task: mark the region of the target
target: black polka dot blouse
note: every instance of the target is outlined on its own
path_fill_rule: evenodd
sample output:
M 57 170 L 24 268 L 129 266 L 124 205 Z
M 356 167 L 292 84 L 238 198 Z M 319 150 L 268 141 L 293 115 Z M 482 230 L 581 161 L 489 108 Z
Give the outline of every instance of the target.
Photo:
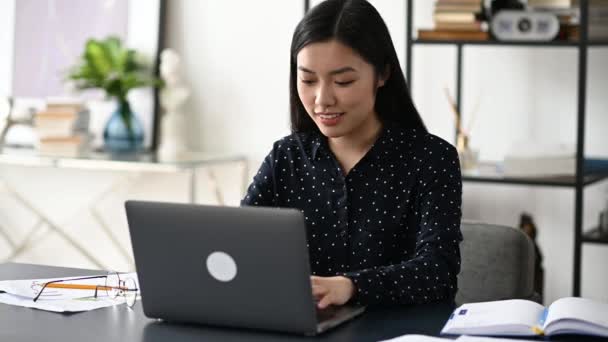
M 304 213 L 307 229 L 308 246 L 312 273 L 319 276 L 343 275 L 351 279 L 357 288 L 351 301 L 363 305 L 422 303 L 453 300 L 457 289 L 457 275 L 460 269 L 459 243 L 462 239 L 460 230 L 462 185 L 458 156 L 454 147 L 440 138 L 419 130 L 402 128 L 395 125 L 385 125 L 379 137 L 369 151 L 345 176 L 327 143 L 327 139 L 319 133 L 295 133 L 275 142 L 272 150 L 262 164 L 241 204 L 246 205 L 297 208 Z

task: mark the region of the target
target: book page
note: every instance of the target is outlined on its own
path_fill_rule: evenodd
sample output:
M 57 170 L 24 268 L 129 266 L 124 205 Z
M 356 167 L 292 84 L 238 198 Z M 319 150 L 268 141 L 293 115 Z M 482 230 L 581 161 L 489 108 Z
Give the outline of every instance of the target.
M 445 342 L 452 341 L 451 339 L 447 339 L 441 338 L 425 335 L 411 334 L 406 334 L 408 335 L 403 335 L 398 337 L 387 340 L 379 341 L 382 342 Z
M 534 335 L 533 327 L 537 326 L 540 318 L 544 311 L 544 307 L 534 302 L 526 300 L 505 300 L 499 301 L 465 304 L 456 309 L 444 327 L 441 333 L 454 334 L 473 334 L 496 335 Z
M 545 329 L 548 334 L 558 329 L 577 329 L 581 332 L 585 332 L 585 325 L 581 326 L 581 322 L 587 322 L 606 329 L 606 333 L 608 333 L 608 303 L 583 298 L 571 297 L 566 297 L 555 301 L 549 308 L 548 314 L 545 323 Z M 556 324 L 560 321 L 569 320 L 563 323 L 569 323 L 567 327 L 561 327 Z M 574 323 L 571 321 L 578 321 L 578 324 Z
M 469 336 L 463 335 L 456 339 L 456 341 L 461 342 L 533 342 L 537 340 L 526 340 L 519 338 L 515 339 L 507 338 L 482 337 L 473 336 Z

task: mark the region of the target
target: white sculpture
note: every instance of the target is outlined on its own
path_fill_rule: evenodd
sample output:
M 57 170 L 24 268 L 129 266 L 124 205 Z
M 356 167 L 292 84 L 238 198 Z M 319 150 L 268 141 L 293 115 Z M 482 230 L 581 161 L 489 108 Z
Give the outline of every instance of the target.
M 182 110 L 183 105 L 190 95 L 190 91 L 182 82 L 180 70 L 181 64 L 179 55 L 173 50 L 166 49 L 161 52 L 160 59 L 160 71 L 161 77 L 165 83 L 164 87 L 160 92 L 160 103 L 165 112 L 161 120 L 160 145 L 158 151 L 158 159 L 165 161 L 176 161 L 184 158 L 188 151 L 185 134 L 187 125 L 185 115 Z

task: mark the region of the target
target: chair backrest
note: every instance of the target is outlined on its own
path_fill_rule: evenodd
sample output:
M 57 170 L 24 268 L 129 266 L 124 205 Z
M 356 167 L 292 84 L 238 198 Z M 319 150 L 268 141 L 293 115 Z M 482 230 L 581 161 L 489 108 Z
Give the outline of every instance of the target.
M 458 285 L 459 289 L 456 295 L 456 303 L 459 305 L 463 303 L 510 299 L 514 298 L 536 300 L 533 287 L 534 275 L 534 262 L 535 254 L 532 241 L 520 230 L 510 227 L 482 223 L 462 222 L 461 229 L 464 238 L 460 245 L 461 255 L 461 271 L 458 277 Z

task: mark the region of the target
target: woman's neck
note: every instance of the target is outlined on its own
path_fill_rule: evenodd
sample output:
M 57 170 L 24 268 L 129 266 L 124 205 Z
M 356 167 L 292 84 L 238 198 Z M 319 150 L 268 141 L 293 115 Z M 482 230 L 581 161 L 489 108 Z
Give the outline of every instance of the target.
M 382 124 L 378 119 L 376 115 L 371 117 L 370 121 L 363 124 L 357 129 L 344 136 L 333 138 L 328 138 L 329 147 L 336 157 L 344 170 L 344 174 L 347 174 L 354 165 L 368 152 L 379 136 L 382 130 Z

